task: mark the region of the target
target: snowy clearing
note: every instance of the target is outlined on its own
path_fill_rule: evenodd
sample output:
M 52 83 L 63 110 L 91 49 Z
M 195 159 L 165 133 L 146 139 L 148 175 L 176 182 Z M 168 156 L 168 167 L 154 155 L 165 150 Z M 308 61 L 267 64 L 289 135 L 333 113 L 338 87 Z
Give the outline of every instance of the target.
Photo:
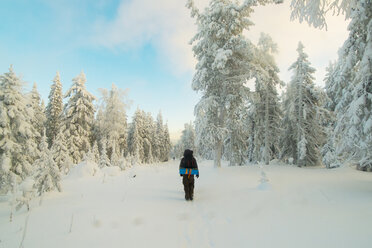
M 13 222 L 9 222 L 9 204 L 3 200 L 0 204 L 0 248 L 20 247 L 23 238 L 23 248 L 59 247 L 173 247 L 312 247 L 371 247 L 372 199 L 372 174 L 359 171 L 346 167 L 330 170 L 319 168 L 299 168 L 286 165 L 271 165 L 264 168 L 271 187 L 260 187 L 261 169 L 257 166 L 213 168 L 211 161 L 199 162 L 200 176 L 195 185 L 195 198 L 193 202 L 185 202 L 181 179 L 178 174 L 178 161 L 172 161 L 164 164 L 134 167 L 123 172 L 113 171 L 95 172 L 95 176 L 88 176 L 94 169 L 77 168 L 62 181 L 63 193 L 47 193 L 40 207 L 38 198 L 33 200 L 27 224 L 27 231 L 23 232 L 28 214 L 24 208 L 15 214 Z

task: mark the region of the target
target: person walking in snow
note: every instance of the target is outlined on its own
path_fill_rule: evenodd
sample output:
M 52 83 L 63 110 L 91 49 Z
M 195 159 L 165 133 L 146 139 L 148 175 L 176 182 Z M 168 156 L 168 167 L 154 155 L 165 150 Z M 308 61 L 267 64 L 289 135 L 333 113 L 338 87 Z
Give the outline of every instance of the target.
M 199 174 L 198 167 L 196 160 L 193 156 L 193 151 L 188 149 L 187 148 L 184 152 L 183 158 L 181 160 L 179 168 L 180 168 L 180 176 L 183 177 L 183 182 L 185 194 L 185 199 L 188 200 L 193 200 L 194 186 L 194 174 L 192 174 L 192 170 L 197 173 L 195 177 L 199 178 Z M 181 173 L 181 169 L 186 169 L 185 173 L 183 174 Z

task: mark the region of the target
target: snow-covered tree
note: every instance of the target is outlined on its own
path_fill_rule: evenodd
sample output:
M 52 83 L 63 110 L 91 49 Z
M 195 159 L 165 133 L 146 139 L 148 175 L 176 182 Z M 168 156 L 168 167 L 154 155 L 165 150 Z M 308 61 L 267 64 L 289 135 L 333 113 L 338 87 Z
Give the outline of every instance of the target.
M 171 143 L 169 131 L 168 125 L 167 122 L 164 126 L 163 142 L 161 151 L 161 155 L 160 157 L 161 161 L 168 161 L 170 154 L 170 152 L 172 147 L 172 143 Z
M 227 120 L 227 125 L 229 128 L 229 132 L 224 145 L 224 157 L 230 162 L 230 166 L 241 165 L 245 164 L 247 160 L 247 151 L 249 143 L 248 144 L 249 130 L 248 113 L 246 104 L 245 104 L 238 107 L 233 116 Z
M 133 158 L 133 162 L 134 160 L 136 164 L 137 163 L 141 162 L 143 157 L 143 153 L 142 140 L 139 134 L 137 126 L 140 123 L 136 121 L 136 114 L 138 118 L 139 113 L 140 114 L 139 110 L 137 110 L 133 119 L 133 121 L 130 126 L 128 137 L 128 146 L 130 154 Z
M 63 101 L 62 84 L 60 80 L 60 76 L 59 72 L 57 72 L 52 84 L 51 89 L 49 95 L 49 101 L 46 110 L 46 134 L 48 138 L 48 143 L 49 147 L 51 147 L 59 131 L 61 119 L 61 115 L 63 111 Z
M 127 126 L 126 105 L 124 101 L 126 92 L 122 90 L 117 88 L 113 83 L 111 90 L 101 89 L 102 98 L 101 98 L 97 116 L 97 138 L 101 139 L 105 137 L 107 141 L 107 154 L 109 159 L 112 160 L 112 157 L 119 158 L 123 152 L 127 149 Z
M 330 12 L 338 14 L 344 14 L 346 18 L 350 18 L 352 14 L 353 10 L 357 8 L 357 4 L 363 2 L 366 4 L 371 4 L 370 0 L 318 0 L 314 1 L 304 0 L 291 0 L 291 8 L 292 12 L 291 15 L 291 19 L 299 19 L 300 22 L 306 21 L 307 22 L 315 27 L 322 28 L 327 27 L 326 18 L 326 14 Z
M 161 112 L 159 112 L 159 113 L 157 116 L 156 125 L 156 129 L 154 139 L 153 153 L 155 160 L 162 161 L 162 155 L 164 148 L 165 139 L 164 138 L 164 134 L 165 130 L 164 129 L 163 118 Z
M 14 185 L 9 181 L 16 175 L 22 179 L 24 179 L 32 173 L 32 164 L 38 155 L 37 145 L 35 139 L 37 136 L 37 132 L 31 123 L 32 115 L 28 112 L 27 105 L 27 99 L 22 93 L 22 82 L 15 74 L 11 65 L 9 72 L 8 72 L 0 76 L 0 148 L 1 168 L 0 172 L 1 186 L 5 184 L 10 185 Z M 6 182 L 3 180 L 9 180 Z
M 272 55 L 277 52 L 277 46 L 269 35 L 262 33 L 258 43 L 255 58 L 256 63 L 253 71 L 253 75 L 255 79 L 255 90 L 254 95 L 251 100 L 255 111 L 253 117 L 255 125 L 254 133 L 250 134 L 254 136 L 253 153 L 256 161 L 263 161 L 268 165 L 270 160 L 278 156 L 279 152 L 280 127 L 281 117 L 281 113 L 277 88 L 281 83 L 278 76 L 279 70 Z
M 92 133 L 91 131 L 94 119 L 94 110 L 93 102 L 95 98 L 92 94 L 87 91 L 85 86 L 86 80 L 85 74 L 82 72 L 77 77 L 72 80 L 73 84 L 64 97 L 69 97 L 68 101 L 64 108 L 64 113 L 63 117 L 62 130 L 66 138 L 67 144 L 73 163 L 79 163 L 84 156 L 89 150 L 91 146 Z
M 99 162 L 99 158 L 100 160 L 98 145 L 97 141 L 94 141 L 91 151 L 92 151 L 92 155 L 93 155 L 92 161 L 98 164 Z
M 142 163 L 150 163 L 154 162 L 153 150 L 155 133 L 156 129 L 155 124 L 152 117 L 150 113 L 146 113 L 145 115 L 144 113 L 144 122 L 143 129 L 139 132 L 142 133 L 143 146 L 144 156 Z
M 200 125 L 196 130 L 198 136 L 203 135 L 203 139 L 208 139 L 214 151 L 214 162 L 216 167 L 220 167 L 224 141 L 228 132 L 226 122 L 230 114 L 234 114 L 237 107 L 241 104 L 244 92 L 244 85 L 249 73 L 249 57 L 252 52 L 251 45 L 243 36 L 242 32 L 249 27 L 252 23 L 248 18 L 252 11 L 252 7 L 257 4 L 257 1 L 246 1 L 241 5 L 229 0 L 214 0 L 210 1 L 209 5 L 202 14 L 195 6 L 193 1 L 189 0 L 187 6 L 191 11 L 192 16 L 196 18 L 196 22 L 198 26 L 198 31 L 192 40 L 194 54 L 198 61 L 196 68 L 196 72 L 193 78 L 192 87 L 195 91 L 202 92 L 201 99 L 195 108 L 195 113 L 198 120 L 195 124 Z
M 40 144 L 41 140 L 41 136 L 42 136 L 46 119 L 45 112 L 41 102 L 40 95 L 37 90 L 37 86 L 35 82 L 32 89 L 32 90 L 28 95 L 28 102 L 29 111 L 28 111 L 31 118 L 31 123 L 36 131 L 36 135 L 35 140 L 36 144 Z
M 53 157 L 54 160 L 59 169 L 62 173 L 67 174 L 72 164 L 72 161 L 69 154 L 69 151 L 66 144 L 67 144 L 64 134 L 60 129 L 57 135 L 54 140 L 51 150 Z
M 136 161 L 141 163 L 144 157 L 143 144 L 143 132 L 144 120 L 143 111 L 138 108 L 137 109 L 136 111 L 135 111 L 131 125 L 128 136 L 128 145 L 130 153 L 135 159 L 139 159 Z
M 45 134 L 42 139 L 40 146 L 41 155 L 39 159 L 35 161 L 34 165 L 36 169 L 34 176 L 34 187 L 39 196 L 42 196 L 46 192 L 55 190 L 62 191 L 60 183 L 61 179 L 61 175 L 58 167 L 54 160 L 52 155 L 48 147 Z
M 360 168 L 368 168 L 372 169 L 372 158 L 371 154 L 372 144 L 372 114 L 371 116 L 372 94 L 372 2 L 369 0 L 362 0 L 357 2 L 351 12 L 351 21 L 348 27 L 349 32 L 349 36 L 340 51 L 338 64 L 340 68 L 335 77 L 335 88 L 339 88 L 343 86 L 346 80 L 346 86 L 343 90 L 343 95 L 336 104 L 335 111 L 337 118 L 335 128 L 335 137 L 334 142 L 337 148 L 337 154 L 344 158 L 352 158 L 357 161 Z M 327 91 L 331 94 L 335 91 Z
M 189 123 L 185 123 L 184 125 L 184 129 L 182 132 L 180 139 L 177 143 L 174 148 L 174 154 L 178 159 L 178 157 L 182 157 L 183 155 L 184 150 L 187 149 L 193 150 L 195 155 L 197 153 L 196 144 L 196 136 L 194 127 L 192 123 L 191 122 Z
M 320 157 L 319 148 L 324 142 L 324 132 L 323 128 L 319 123 L 317 116 L 318 110 L 321 106 L 319 100 L 320 97 L 318 92 L 314 86 L 314 78 L 312 74 L 316 71 L 311 67 L 307 54 L 303 52 L 304 47 L 300 41 L 297 50 L 298 54 L 298 58 L 295 63 L 293 63 L 289 69 L 295 71 L 292 79 L 287 88 L 285 103 L 285 115 L 283 120 L 284 130 L 284 138 L 282 142 L 283 148 L 282 158 L 285 157 L 292 157 L 298 166 L 309 166 L 318 164 Z
M 101 139 L 101 143 L 100 148 L 101 146 L 100 155 L 99 167 L 102 168 L 111 166 L 110 160 L 109 159 L 107 155 L 107 141 L 104 136 L 104 138 Z
M 16 198 L 16 210 L 18 211 L 24 206 L 26 206 L 28 212 L 30 209 L 30 201 L 34 198 L 35 194 L 35 191 L 33 187 L 34 183 L 34 179 L 33 181 L 32 177 L 28 177 L 21 183 L 20 187 L 19 187 L 22 194 Z

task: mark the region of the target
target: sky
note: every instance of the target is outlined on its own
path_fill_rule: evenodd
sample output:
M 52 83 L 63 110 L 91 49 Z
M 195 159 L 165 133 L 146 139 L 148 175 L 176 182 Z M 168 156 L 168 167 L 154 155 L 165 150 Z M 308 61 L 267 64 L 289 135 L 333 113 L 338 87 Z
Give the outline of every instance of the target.
M 128 90 L 125 102 L 129 102 L 127 111 L 129 123 L 137 106 L 147 112 L 151 112 L 155 119 L 160 110 L 168 125 L 172 140 L 177 140 L 185 124 L 194 120 L 193 109 L 201 95 L 190 88 L 196 62 L 189 42 L 197 30 L 193 19 L 185 5 L 186 0 L 15 0 L 2 0 L 0 30 L 0 74 L 7 72 L 10 64 L 26 84 L 25 91 L 29 91 L 35 81 L 42 98 L 47 103 L 51 84 L 56 72 L 60 72 L 64 93 L 71 85 L 72 81 L 82 70 L 86 74 L 87 80 L 86 86 L 89 91 L 99 98 L 99 88 L 110 89 L 113 82 L 119 88 Z M 347 37 L 347 23 L 343 16 L 329 16 L 327 20 L 328 26 L 327 30 L 319 30 L 297 21 L 290 21 L 290 13 L 289 0 L 285 0 L 284 4 L 257 7 L 250 19 L 256 24 L 244 33 L 247 38 L 256 43 L 261 32 L 269 33 L 278 45 L 279 51 L 275 56 L 280 72 L 279 77 L 286 83 L 291 79 L 291 73 L 287 69 L 297 59 L 296 50 L 299 40 L 303 43 L 312 65 L 317 70 L 315 76 L 317 85 L 322 86 L 326 68 L 329 62 L 337 59 L 337 52 Z M 208 0 L 195 0 L 195 4 L 202 10 L 207 4 Z

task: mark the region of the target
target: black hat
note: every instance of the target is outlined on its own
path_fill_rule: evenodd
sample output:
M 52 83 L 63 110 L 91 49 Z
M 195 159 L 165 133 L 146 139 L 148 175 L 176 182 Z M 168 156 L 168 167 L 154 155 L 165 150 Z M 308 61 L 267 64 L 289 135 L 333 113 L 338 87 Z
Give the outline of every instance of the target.
M 194 156 L 193 155 L 193 151 L 189 149 L 186 149 L 184 152 L 184 157 Z

